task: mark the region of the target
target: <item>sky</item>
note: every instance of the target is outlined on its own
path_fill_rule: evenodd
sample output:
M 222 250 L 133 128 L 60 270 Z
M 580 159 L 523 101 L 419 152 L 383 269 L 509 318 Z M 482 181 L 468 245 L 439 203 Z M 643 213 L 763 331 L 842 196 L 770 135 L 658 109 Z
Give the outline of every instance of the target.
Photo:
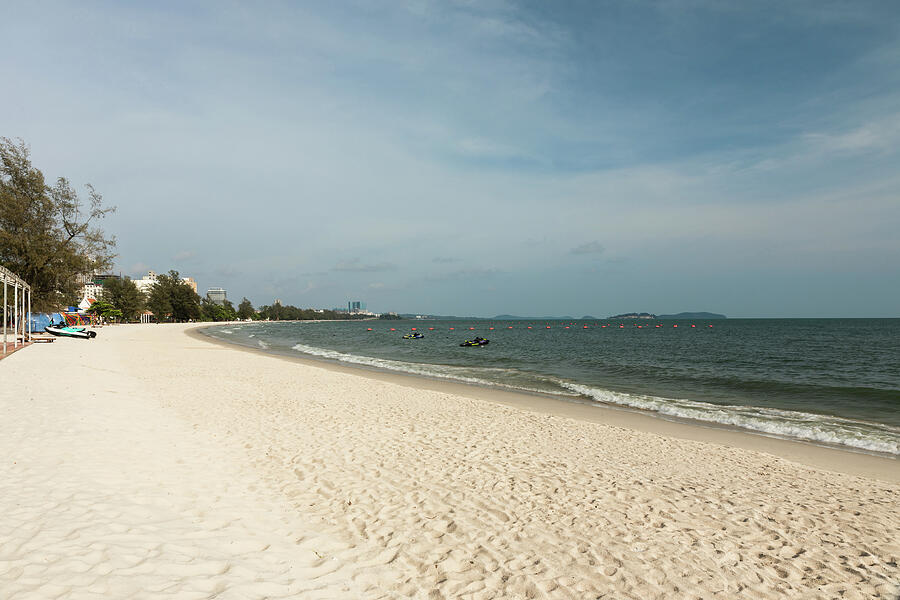
M 625 312 L 711 311 L 734 317 L 900 317 L 900 2 L 645 0 L 546 2 L 469 1 L 348 2 L 39 2 L 10 4 L 0 22 L 0 136 L 23 139 L 49 182 L 64 176 L 79 189 L 90 182 L 117 211 L 101 224 L 117 238 L 116 272 L 139 278 L 149 270 L 193 276 L 201 289 L 224 287 L 232 301 L 331 308 L 361 299 L 370 310 L 467 316 L 610 315 Z

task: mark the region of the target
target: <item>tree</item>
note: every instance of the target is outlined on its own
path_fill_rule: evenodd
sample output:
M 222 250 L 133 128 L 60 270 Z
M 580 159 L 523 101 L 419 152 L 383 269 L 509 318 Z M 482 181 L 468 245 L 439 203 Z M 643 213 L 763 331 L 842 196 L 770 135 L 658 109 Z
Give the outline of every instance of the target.
M 256 313 L 250 301 L 245 297 L 244 297 L 238 306 L 237 313 L 237 317 L 242 320 L 250 319 L 256 316 Z
M 122 317 L 122 311 L 118 309 L 110 303 L 103 300 L 96 300 L 86 312 L 90 314 L 96 314 L 108 320 L 118 319 Z
M 201 299 L 201 311 L 203 320 L 216 321 L 232 321 L 236 319 L 236 313 L 233 304 L 226 299 L 221 305 L 206 298 Z
M 127 278 L 123 279 L 113 277 L 105 279 L 103 283 L 103 290 L 101 296 L 101 300 L 108 302 L 121 312 L 124 319 L 128 321 L 136 320 L 144 309 L 147 302 L 146 296 L 140 291 L 132 280 Z
M 169 318 L 176 322 L 181 321 L 198 320 L 201 316 L 200 296 L 188 284 L 181 279 L 177 271 L 172 270 L 167 274 L 159 275 L 155 283 L 151 286 L 148 298 L 147 305 L 156 316 L 159 323 Z
M 41 171 L 31 164 L 28 147 L 22 141 L 14 142 L 6 138 L 0 138 L 0 262 L 28 282 L 32 289 L 32 309 L 40 311 L 54 310 L 77 301 L 80 284 L 79 277 L 111 266 L 115 239 L 107 236 L 95 223 L 116 209 L 103 206 L 101 195 L 89 184 L 87 207 L 65 178 L 59 178 L 54 186 L 48 186 Z

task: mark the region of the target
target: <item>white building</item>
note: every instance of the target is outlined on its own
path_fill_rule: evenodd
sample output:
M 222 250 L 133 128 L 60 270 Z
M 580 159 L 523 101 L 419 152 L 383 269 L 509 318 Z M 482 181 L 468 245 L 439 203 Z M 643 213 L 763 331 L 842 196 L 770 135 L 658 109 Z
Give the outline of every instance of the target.
M 226 299 L 227 294 L 225 289 L 221 288 L 211 288 L 207 290 L 206 295 L 207 299 L 214 303 L 219 305 L 223 305 Z
M 132 280 L 139 290 L 146 295 L 150 293 L 150 289 L 156 282 L 159 276 L 152 270 L 148 271 L 147 275 L 140 279 L 136 279 Z M 192 288 L 195 293 L 197 292 L 197 282 L 191 277 L 182 277 L 181 280 Z

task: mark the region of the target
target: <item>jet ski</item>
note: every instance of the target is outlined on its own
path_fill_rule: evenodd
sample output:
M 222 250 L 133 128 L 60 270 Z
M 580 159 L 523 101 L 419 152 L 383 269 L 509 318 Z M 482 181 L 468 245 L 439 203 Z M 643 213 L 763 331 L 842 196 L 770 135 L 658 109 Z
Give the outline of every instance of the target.
M 481 337 L 476 337 L 471 340 L 467 340 L 460 344 L 460 346 L 483 346 L 488 344 L 490 341 Z
M 420 339 L 426 337 L 422 334 L 418 332 L 414 333 L 412 333 L 406 334 L 402 336 L 402 339 Z
M 81 327 L 74 327 L 51 325 L 45 326 L 45 331 L 55 336 L 66 337 L 70 337 L 84 339 L 92 339 L 97 336 L 97 332 Z

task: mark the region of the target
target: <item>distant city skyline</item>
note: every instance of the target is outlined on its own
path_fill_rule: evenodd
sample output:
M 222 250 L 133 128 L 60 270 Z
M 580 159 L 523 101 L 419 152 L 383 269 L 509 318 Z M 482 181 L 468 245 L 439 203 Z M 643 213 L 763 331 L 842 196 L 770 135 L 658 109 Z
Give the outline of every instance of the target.
M 628 312 L 709 311 L 739 317 L 900 317 L 900 3 L 883 1 L 778 3 L 638 2 L 446 2 L 226 5 L 211 2 L 146 4 L 45 2 L 19 5 L 0 22 L 8 51 L 0 63 L 0 136 L 24 139 L 48 181 L 66 176 L 77 189 L 90 182 L 117 211 L 101 225 L 118 238 L 116 271 L 138 279 L 150 269 L 175 270 L 261 306 L 277 298 L 294 306 L 331 307 L 362 298 L 372 311 L 490 317 L 497 314 L 599 316 Z

